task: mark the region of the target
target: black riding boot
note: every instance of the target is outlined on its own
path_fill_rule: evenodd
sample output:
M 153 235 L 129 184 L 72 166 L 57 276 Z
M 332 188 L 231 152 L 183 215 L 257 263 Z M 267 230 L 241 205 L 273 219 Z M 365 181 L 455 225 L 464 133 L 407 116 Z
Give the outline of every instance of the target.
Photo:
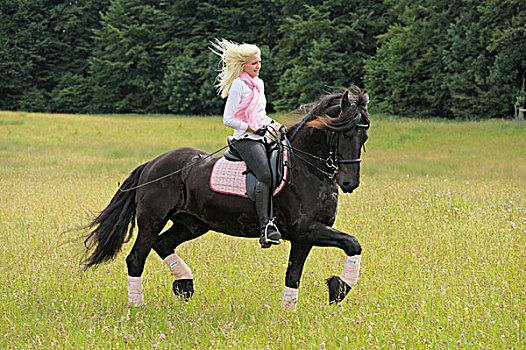
M 270 200 L 271 200 L 269 187 L 261 182 L 257 181 L 255 191 L 255 200 L 256 210 L 260 227 L 261 233 L 260 243 L 263 248 L 269 248 L 273 244 L 280 244 L 279 240 L 281 236 L 280 232 L 275 224 L 270 211 Z

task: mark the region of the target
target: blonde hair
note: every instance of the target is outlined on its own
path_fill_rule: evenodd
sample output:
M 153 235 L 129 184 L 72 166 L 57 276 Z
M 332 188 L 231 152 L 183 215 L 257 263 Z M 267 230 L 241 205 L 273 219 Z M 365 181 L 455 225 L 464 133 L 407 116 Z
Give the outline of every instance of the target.
M 248 44 L 239 44 L 235 42 L 224 39 L 220 41 L 216 38 L 215 42 L 211 42 L 212 47 L 209 49 L 221 58 L 222 64 L 222 68 L 216 79 L 217 83 L 215 86 L 222 98 L 226 98 L 233 82 L 243 71 L 244 67 L 253 55 L 262 53 L 256 45 Z

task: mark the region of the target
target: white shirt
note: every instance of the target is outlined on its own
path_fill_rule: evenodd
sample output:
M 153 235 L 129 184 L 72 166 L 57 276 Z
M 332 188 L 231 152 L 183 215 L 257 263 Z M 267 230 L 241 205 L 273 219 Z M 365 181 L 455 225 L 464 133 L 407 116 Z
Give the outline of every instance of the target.
M 224 125 L 234 129 L 233 137 L 236 139 L 245 138 L 247 137 L 253 139 L 262 139 L 262 136 L 256 135 L 247 131 L 248 124 L 239 119 L 234 118 L 234 114 L 239 104 L 240 104 L 248 98 L 252 92 L 242 79 L 236 78 L 233 82 L 230 88 L 224 111 L 223 120 Z M 276 122 L 266 115 L 266 101 L 263 84 L 261 84 L 261 89 L 258 103 L 256 109 L 257 113 L 257 117 L 261 124 L 267 125 Z

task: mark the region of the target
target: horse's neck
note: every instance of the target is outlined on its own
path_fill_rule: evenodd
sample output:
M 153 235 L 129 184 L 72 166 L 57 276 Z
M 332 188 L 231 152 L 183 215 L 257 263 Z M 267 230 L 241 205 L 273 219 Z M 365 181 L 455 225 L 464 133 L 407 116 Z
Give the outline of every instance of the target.
M 291 141 L 292 146 L 295 148 L 321 158 L 328 158 L 329 148 L 327 144 L 327 137 L 325 131 L 313 128 L 303 125 L 298 131 L 294 137 Z

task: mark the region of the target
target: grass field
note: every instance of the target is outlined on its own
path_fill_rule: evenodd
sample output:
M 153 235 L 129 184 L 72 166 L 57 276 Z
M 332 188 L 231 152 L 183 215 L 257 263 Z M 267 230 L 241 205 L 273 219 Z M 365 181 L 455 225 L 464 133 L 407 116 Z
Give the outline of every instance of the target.
M 79 264 L 84 248 L 76 238 L 85 231 L 71 230 L 86 224 L 92 212 L 103 209 L 132 169 L 159 154 L 181 146 L 192 146 L 212 151 L 224 145 L 228 131 L 217 117 L 47 115 L 0 111 L 0 312 L 0 348 L 227 349 L 521 349 L 526 348 L 526 132 L 510 121 L 460 122 L 404 120 L 373 116 L 362 169 L 362 185 L 355 193 L 342 195 L 335 227 L 355 235 L 363 246 L 362 267 L 359 282 L 342 304 L 329 306 L 324 278 L 342 272 L 344 252 L 335 249 L 315 248 L 310 255 L 303 274 L 297 313 L 289 313 L 279 307 L 290 243 L 262 251 L 256 240 L 238 239 L 212 233 L 182 246 L 178 251 L 192 269 L 195 276 L 196 295 L 188 304 L 172 297 L 170 271 L 155 254 L 150 255 L 143 278 L 146 306 L 136 309 L 127 306 L 125 257 L 132 244 L 127 244 L 116 260 L 84 274 Z

